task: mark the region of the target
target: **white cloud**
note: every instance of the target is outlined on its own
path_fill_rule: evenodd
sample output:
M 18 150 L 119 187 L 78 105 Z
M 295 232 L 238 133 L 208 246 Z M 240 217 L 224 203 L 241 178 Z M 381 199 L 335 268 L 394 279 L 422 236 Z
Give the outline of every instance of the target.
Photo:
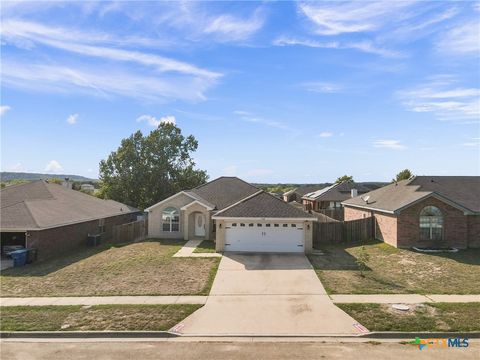
M 333 133 L 332 132 L 325 131 L 323 132 L 322 132 L 317 136 L 321 138 L 326 138 L 334 136 L 333 135 Z
M 341 86 L 337 84 L 326 82 L 308 82 L 300 84 L 300 88 L 301 87 L 306 90 L 311 92 L 326 93 L 338 93 L 342 91 L 342 86 Z
M 1 106 L 0 107 L 0 116 L 2 116 L 7 113 L 10 109 L 11 111 L 11 107 L 7 105 L 3 105 Z
M 467 22 L 454 27 L 445 33 L 442 33 L 437 43 L 437 49 L 443 53 L 457 55 L 465 55 L 470 54 L 473 56 L 478 56 L 480 49 L 480 26 L 477 18 L 473 21 Z
M 360 2 L 334 2 L 302 3 L 298 4 L 299 12 L 303 14 L 315 27 L 315 32 L 320 35 L 336 35 L 346 33 L 352 33 L 373 31 L 379 29 L 385 24 L 401 17 L 400 11 L 415 3 L 414 1 L 407 1 L 389 2 L 385 1 L 375 2 Z
M 480 118 L 480 88 L 462 87 L 458 87 L 454 78 L 447 76 L 439 76 L 424 84 L 410 90 L 406 90 L 397 92 L 397 96 L 409 111 L 433 113 L 438 119 L 449 121 L 469 120 L 478 121 Z
M 16 172 L 24 172 L 25 170 L 25 169 L 22 163 L 18 162 L 20 163 L 17 163 L 13 165 L 9 168 L 9 171 Z
M 176 124 L 176 120 L 174 116 L 170 115 L 161 117 L 162 118 L 157 118 L 153 116 L 149 115 L 141 115 L 141 116 L 137 118 L 137 122 L 147 122 L 150 126 L 157 127 L 161 124 L 167 123 L 170 124 Z
M 237 110 L 233 112 L 233 113 L 239 116 L 241 120 L 246 121 L 244 122 L 257 123 L 266 126 L 278 129 L 285 130 L 290 130 L 292 129 L 288 126 L 278 121 L 270 120 L 257 116 L 247 111 L 239 110 Z
M 72 114 L 68 116 L 67 120 L 66 120 L 68 124 L 73 125 L 77 123 L 79 116 L 79 114 L 75 113 L 77 114 Z
M 480 147 L 480 137 L 474 137 L 476 138 L 472 138 L 471 141 L 461 144 L 466 147 Z
M 257 10 L 252 17 L 248 19 L 241 19 L 228 14 L 224 14 L 210 20 L 204 29 L 204 33 L 209 34 L 217 34 L 220 39 L 224 39 L 229 41 L 246 39 L 250 37 L 263 27 L 264 19 Z
M 386 148 L 400 150 L 400 149 L 404 149 L 406 147 L 398 140 L 376 140 L 375 142 L 374 140 L 373 146 L 379 148 Z
M 366 40 L 362 41 L 354 42 L 326 41 L 320 41 L 309 39 L 302 39 L 291 37 L 280 37 L 273 41 L 273 45 L 278 46 L 302 46 L 316 48 L 333 49 L 346 50 L 351 49 L 388 58 L 401 58 L 406 56 L 400 52 L 383 48 L 376 45 L 371 41 Z
M 45 172 L 49 173 L 53 173 L 63 171 L 63 168 L 57 160 L 51 160 L 46 166 L 44 170 Z

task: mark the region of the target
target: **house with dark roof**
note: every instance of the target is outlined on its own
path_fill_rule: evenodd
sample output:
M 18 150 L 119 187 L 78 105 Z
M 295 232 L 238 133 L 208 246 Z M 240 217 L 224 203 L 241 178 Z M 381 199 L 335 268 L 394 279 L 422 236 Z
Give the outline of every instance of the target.
M 480 247 L 480 176 L 417 176 L 410 179 L 399 181 L 357 197 L 342 202 L 345 210 L 345 220 L 354 220 L 366 217 L 373 216 L 376 221 L 375 237 L 396 247 L 408 248 L 413 246 L 420 247 L 453 247 L 457 248 Z
M 316 220 L 313 216 L 250 184 L 236 177 L 221 177 L 193 189 L 182 191 L 146 209 L 149 214 L 148 231 L 149 235 L 162 238 L 197 239 L 215 240 L 217 251 L 266 252 L 310 252 L 312 248 L 312 222 Z
M 306 194 L 302 198 L 302 203 L 305 210 L 318 212 L 328 216 L 337 220 L 343 220 L 344 217 L 343 212 L 342 202 L 350 198 L 370 191 L 369 188 L 361 184 L 356 183 L 352 181 L 345 181 L 343 182 L 334 184 Z
M 62 185 L 51 183 L 41 180 L 3 188 L 0 193 L 1 209 L 0 226 L 2 255 L 4 246 L 16 245 L 31 248 L 36 248 L 39 259 L 51 257 L 76 248 L 86 246 L 88 234 L 102 234 L 103 241 L 108 241 L 112 235 L 114 226 L 136 220 L 139 210 L 118 202 L 110 200 L 103 200 L 81 192 L 70 189 Z

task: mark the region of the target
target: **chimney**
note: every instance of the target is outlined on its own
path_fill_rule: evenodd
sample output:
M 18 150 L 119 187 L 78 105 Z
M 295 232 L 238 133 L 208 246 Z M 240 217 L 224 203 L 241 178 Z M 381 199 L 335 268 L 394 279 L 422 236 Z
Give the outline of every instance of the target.
M 352 190 L 351 188 L 351 196 L 352 198 L 358 196 L 358 192 L 357 189 L 353 188 Z
M 65 177 L 64 180 L 65 181 L 61 184 L 68 189 L 72 189 L 72 183 L 68 180 L 70 180 L 69 177 Z

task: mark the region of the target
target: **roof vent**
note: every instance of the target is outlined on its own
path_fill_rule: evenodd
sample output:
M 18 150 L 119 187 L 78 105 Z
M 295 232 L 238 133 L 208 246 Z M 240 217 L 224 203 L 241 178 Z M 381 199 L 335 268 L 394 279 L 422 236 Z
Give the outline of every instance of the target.
M 358 190 L 354 188 L 352 189 L 351 190 L 351 196 L 352 198 L 358 196 Z
M 362 196 L 361 198 L 367 205 L 370 198 L 370 196 L 368 195 L 364 196 Z

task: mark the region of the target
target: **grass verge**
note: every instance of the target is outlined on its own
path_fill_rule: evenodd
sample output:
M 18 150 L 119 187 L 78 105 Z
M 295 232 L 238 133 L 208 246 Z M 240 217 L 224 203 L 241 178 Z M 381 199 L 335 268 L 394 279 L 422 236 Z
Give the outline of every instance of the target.
M 340 308 L 366 327 L 371 331 L 402 331 L 407 332 L 430 331 L 444 331 L 459 332 L 480 331 L 480 303 L 435 303 L 415 304 L 409 305 L 411 310 L 403 311 L 393 309 L 390 304 L 355 303 L 353 304 L 335 304 Z
M 324 255 L 309 255 L 309 259 L 329 294 L 382 294 L 405 293 L 432 294 L 480 294 L 480 249 L 472 249 L 462 250 L 456 253 L 423 254 L 405 249 L 398 249 L 382 242 L 371 242 L 365 245 L 365 250 L 369 256 L 367 264 L 368 268 L 361 277 L 356 261 L 361 251 L 362 245 L 354 244 L 328 246 L 323 248 Z
M 115 331 L 164 331 L 168 330 L 202 306 L 188 304 L 176 305 L 109 305 L 87 306 L 18 306 L 1 308 L 1 315 L 2 319 L 0 327 L 1 331 L 104 331 L 108 330 Z
M 208 240 L 204 240 L 197 246 L 193 252 L 196 253 L 215 253 L 215 245 L 214 241 Z

